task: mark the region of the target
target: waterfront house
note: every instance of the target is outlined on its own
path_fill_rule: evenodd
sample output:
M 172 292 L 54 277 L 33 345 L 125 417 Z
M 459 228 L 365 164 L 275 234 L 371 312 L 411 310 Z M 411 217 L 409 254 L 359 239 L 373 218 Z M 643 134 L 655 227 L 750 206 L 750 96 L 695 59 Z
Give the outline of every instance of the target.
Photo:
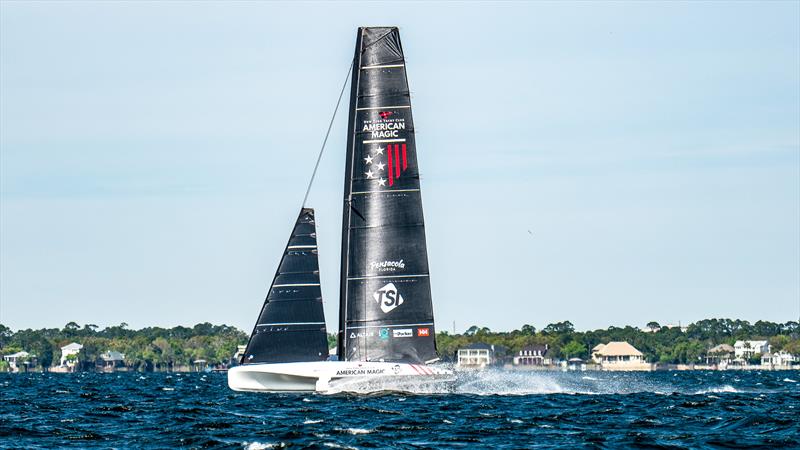
M 603 370 L 651 370 L 651 365 L 645 362 L 643 354 L 630 344 L 624 341 L 613 341 L 601 346 L 599 345 L 593 349 L 593 359 L 598 362 Z
M 82 345 L 74 342 L 62 347 L 61 346 L 61 351 L 60 366 L 66 366 L 70 368 L 74 368 L 77 363 L 77 356 L 83 347 Z
M 761 354 L 762 355 L 770 352 L 770 346 L 766 340 L 748 340 L 744 341 L 740 340 L 735 342 L 734 347 L 734 353 L 737 360 L 745 360 L 750 358 L 757 354 Z
M 735 348 L 727 344 L 720 344 L 708 350 L 705 360 L 706 360 L 706 364 L 713 365 L 728 365 L 734 356 Z
M 606 344 L 601 343 L 592 348 L 591 355 L 592 360 L 597 364 L 601 363 L 601 358 L 599 355 L 600 350 L 604 348 Z
M 103 364 L 103 368 L 106 370 L 112 370 L 117 367 L 124 366 L 124 354 L 114 351 L 109 350 L 102 354 L 100 358 Z
M 483 343 L 474 343 L 458 350 L 457 355 L 457 366 L 464 368 L 483 368 L 494 363 L 494 347 L 495 346 Z
M 761 362 L 761 366 L 769 366 L 773 367 L 786 368 L 791 367 L 793 363 L 797 361 L 797 358 L 793 355 L 783 350 L 777 352 L 771 353 L 766 353 L 762 355 Z
M 547 344 L 543 345 L 534 344 L 523 347 L 513 358 L 513 364 L 516 366 L 543 366 L 551 364 L 551 360 L 548 355 L 549 347 Z
M 12 372 L 19 372 L 21 366 L 24 366 L 24 362 L 29 361 L 31 356 L 28 352 L 24 351 L 20 351 L 13 354 L 8 355 L 4 355 L 3 358 L 8 363 L 10 368 Z

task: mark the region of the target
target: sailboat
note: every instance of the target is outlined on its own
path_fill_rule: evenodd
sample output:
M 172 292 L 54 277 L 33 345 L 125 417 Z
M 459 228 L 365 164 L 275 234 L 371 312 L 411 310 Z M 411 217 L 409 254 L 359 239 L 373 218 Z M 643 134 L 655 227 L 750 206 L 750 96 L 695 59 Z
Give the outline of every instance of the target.
M 432 364 L 437 361 L 434 320 L 414 129 L 404 56 L 398 29 L 394 27 L 363 27 L 358 30 L 351 82 L 342 231 L 338 344 L 336 360 L 329 360 L 320 286 L 314 211 L 305 207 L 301 211 L 240 365 L 228 371 L 228 386 L 239 391 L 327 391 L 337 384 L 354 380 L 426 378 L 446 377 L 452 374 L 451 370 Z

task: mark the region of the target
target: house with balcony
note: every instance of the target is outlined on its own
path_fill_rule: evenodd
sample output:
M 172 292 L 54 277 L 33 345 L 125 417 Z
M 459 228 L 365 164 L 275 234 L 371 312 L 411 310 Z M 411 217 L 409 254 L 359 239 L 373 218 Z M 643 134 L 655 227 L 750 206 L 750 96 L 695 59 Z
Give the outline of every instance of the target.
M 100 360 L 104 371 L 112 371 L 117 368 L 124 367 L 124 363 L 125 355 L 119 352 L 110 350 L 100 355 Z
M 15 353 L 3 356 L 3 360 L 7 362 L 12 372 L 18 372 L 21 370 L 26 370 L 27 368 L 25 363 L 36 357 L 31 355 L 25 351 L 20 351 Z
M 761 361 L 761 366 L 767 366 L 770 368 L 790 368 L 794 363 L 798 361 L 798 358 L 784 350 L 776 352 L 762 354 Z
M 706 354 L 705 359 L 706 364 L 711 365 L 726 366 L 732 362 L 735 352 L 735 348 L 727 344 L 720 344 L 709 349 Z
M 513 366 L 547 366 L 552 363 L 551 359 L 548 355 L 549 351 L 549 347 L 547 344 L 543 345 L 536 344 L 532 345 L 528 345 L 522 348 L 513 358 Z
M 65 367 L 72 369 L 77 365 L 78 359 L 77 357 L 83 347 L 82 345 L 74 342 L 61 347 L 61 351 L 60 366 Z
M 642 353 L 630 344 L 624 341 L 613 341 L 606 344 L 599 344 L 592 349 L 592 357 L 595 362 L 600 365 L 602 370 L 617 371 L 635 370 L 639 371 L 643 370 L 647 371 L 652 370 L 652 365 L 646 362 Z
M 767 340 L 740 340 L 735 342 L 734 349 L 735 359 L 741 361 L 745 361 L 757 354 L 763 355 L 769 353 L 770 353 L 770 346 Z
M 481 369 L 494 364 L 495 360 L 495 350 L 493 345 L 482 343 L 473 343 L 457 351 L 457 367 L 462 368 L 466 368 Z

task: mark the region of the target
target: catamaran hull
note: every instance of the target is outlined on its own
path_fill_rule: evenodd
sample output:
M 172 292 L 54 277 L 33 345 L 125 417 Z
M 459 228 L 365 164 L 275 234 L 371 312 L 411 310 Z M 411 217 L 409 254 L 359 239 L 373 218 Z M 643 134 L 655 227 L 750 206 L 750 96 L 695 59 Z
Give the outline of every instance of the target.
M 443 368 L 416 364 L 377 362 L 351 362 L 323 361 L 316 362 L 281 363 L 269 364 L 252 364 L 234 367 L 228 371 L 228 384 L 231 389 L 238 391 L 263 392 L 326 392 L 339 388 L 349 383 L 378 383 L 383 386 L 396 386 L 391 382 L 428 381 L 446 379 L 453 376 L 453 372 Z

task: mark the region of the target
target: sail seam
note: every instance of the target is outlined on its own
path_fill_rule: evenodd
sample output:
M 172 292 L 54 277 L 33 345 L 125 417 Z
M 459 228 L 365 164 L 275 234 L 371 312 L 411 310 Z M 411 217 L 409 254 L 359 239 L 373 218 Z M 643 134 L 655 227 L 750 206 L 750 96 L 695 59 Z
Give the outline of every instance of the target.
M 379 143 L 403 142 L 406 142 L 406 139 L 401 138 L 399 139 L 390 139 L 370 140 L 364 140 L 363 142 L 364 144 Z
M 399 190 L 395 190 L 373 191 L 362 191 L 352 192 L 351 195 L 364 194 L 381 193 L 408 192 L 418 192 L 421 190 L 419 189 L 397 189 Z
M 277 284 L 272 286 L 273 288 L 282 287 L 293 287 L 314 286 L 320 286 L 320 283 L 302 283 L 300 284 L 283 284 L 277 285 Z
M 375 279 L 378 278 L 404 278 L 425 277 L 429 277 L 429 274 L 412 274 L 410 275 L 377 275 L 373 276 L 353 277 L 349 277 L 346 279 L 351 280 Z
M 351 326 L 347 328 L 352 329 L 356 329 L 377 328 L 392 328 L 399 327 L 422 326 L 432 326 L 435 324 L 432 322 L 428 322 L 426 323 L 399 324 L 368 325 L 362 326 Z
M 395 106 L 388 106 L 368 107 L 364 107 L 356 108 L 356 111 L 370 110 L 385 109 L 411 108 L 411 105 L 397 105 Z
M 275 323 L 257 324 L 257 326 L 278 326 L 299 325 L 314 325 L 325 324 L 325 322 L 292 322 L 290 323 Z
M 361 67 L 361 70 L 373 69 L 388 68 L 398 68 L 406 66 L 403 64 L 391 64 L 389 65 L 379 65 L 367 66 Z

